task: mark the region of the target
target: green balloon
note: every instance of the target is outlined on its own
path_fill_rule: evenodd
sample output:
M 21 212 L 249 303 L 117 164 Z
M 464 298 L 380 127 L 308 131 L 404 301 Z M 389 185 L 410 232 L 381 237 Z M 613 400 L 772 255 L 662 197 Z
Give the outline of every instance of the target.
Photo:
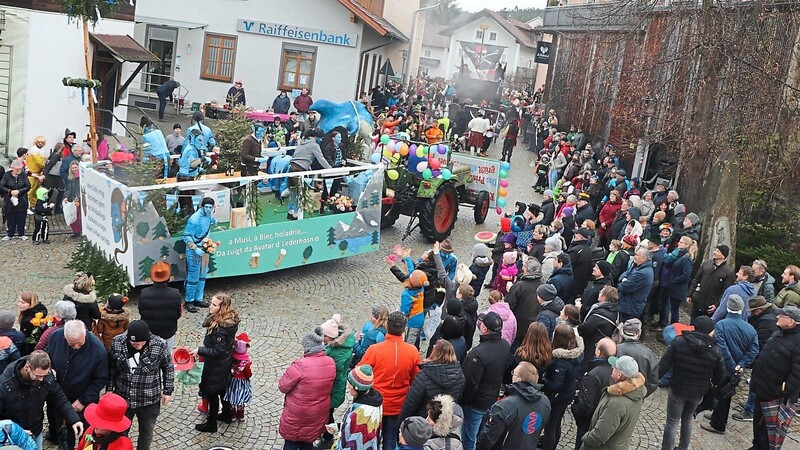
M 508 174 L 509 173 L 505 170 L 501 170 L 499 173 L 499 177 L 502 179 L 503 179 L 507 178 Z
M 388 143 L 390 140 L 390 136 L 385 134 L 381 136 L 380 141 L 383 144 L 388 144 Z
M 428 168 L 429 169 L 425 169 L 422 174 L 423 175 L 423 179 L 428 180 L 432 178 L 432 170 Z

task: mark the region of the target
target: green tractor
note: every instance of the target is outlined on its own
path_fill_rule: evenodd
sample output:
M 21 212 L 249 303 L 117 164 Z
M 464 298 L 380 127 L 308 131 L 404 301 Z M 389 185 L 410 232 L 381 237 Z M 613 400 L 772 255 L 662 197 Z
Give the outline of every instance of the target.
M 476 191 L 469 189 L 468 185 L 472 182 L 471 167 L 450 161 L 450 155 L 448 151 L 447 162 L 442 164 L 442 168 L 448 168 L 452 174 L 449 180 L 439 177 L 424 180 L 416 171 L 409 170 L 407 156 L 396 162 L 390 162 L 387 167 L 382 202 L 382 213 L 381 228 L 392 227 L 401 214 L 410 217 L 402 238 L 404 241 L 417 227 L 428 242 L 441 241 L 450 235 L 458 215 L 460 205 L 472 207 L 475 224 L 483 224 L 489 211 L 490 195 L 486 190 Z M 394 180 L 388 175 L 393 169 L 398 175 Z

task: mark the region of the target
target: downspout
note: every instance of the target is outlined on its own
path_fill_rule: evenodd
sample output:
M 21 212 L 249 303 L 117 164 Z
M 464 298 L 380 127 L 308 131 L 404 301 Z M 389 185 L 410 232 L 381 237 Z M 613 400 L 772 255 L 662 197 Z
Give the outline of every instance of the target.
M 359 88 L 358 84 L 361 78 L 363 70 L 364 69 L 362 60 L 364 55 L 369 52 L 386 46 L 392 43 L 395 37 L 391 35 L 389 37 L 389 41 L 380 45 L 361 51 L 358 59 L 359 63 L 359 69 L 357 77 L 357 81 L 356 90 L 354 97 L 357 101 L 359 98 Z

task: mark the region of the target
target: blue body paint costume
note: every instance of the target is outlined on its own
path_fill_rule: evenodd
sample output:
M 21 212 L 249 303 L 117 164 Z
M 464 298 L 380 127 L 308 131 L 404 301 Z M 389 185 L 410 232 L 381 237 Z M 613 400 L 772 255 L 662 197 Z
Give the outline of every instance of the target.
M 186 255 L 187 274 L 185 284 L 185 299 L 186 303 L 194 302 L 199 303 L 203 303 L 204 290 L 208 269 L 207 262 L 204 266 L 203 261 L 205 254 L 202 248 L 202 241 L 210 234 L 210 227 L 217 221 L 212 217 L 213 209 L 213 205 L 205 205 L 193 214 L 188 221 L 183 234 L 183 239 L 186 245 Z
M 203 144 L 196 147 L 200 150 L 205 153 L 207 150 L 209 144 L 212 148 L 218 145 L 214 137 L 212 130 L 207 126 L 201 123 L 196 123 L 187 129 L 186 136 L 191 136 L 193 130 L 198 130 L 202 133 L 203 139 Z M 184 150 L 189 144 L 188 138 L 184 144 Z

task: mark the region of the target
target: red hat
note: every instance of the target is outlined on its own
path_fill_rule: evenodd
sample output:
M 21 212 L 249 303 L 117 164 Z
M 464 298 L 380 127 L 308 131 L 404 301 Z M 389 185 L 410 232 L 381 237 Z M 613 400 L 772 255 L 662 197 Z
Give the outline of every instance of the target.
M 175 367 L 174 370 L 176 371 L 189 370 L 194 366 L 194 359 L 190 352 L 189 348 L 184 346 L 185 347 L 176 347 L 173 352 L 172 357 L 173 363 Z
M 98 403 L 94 403 L 87 406 L 85 410 L 85 420 L 92 426 L 97 429 L 109 430 L 113 432 L 120 433 L 129 429 L 131 425 L 131 420 L 125 416 L 127 409 L 127 403 L 125 399 L 114 393 L 106 393 L 100 398 Z
M 630 246 L 635 247 L 638 245 L 638 237 L 634 235 L 625 235 L 622 242 Z
M 237 338 L 235 339 L 240 340 L 249 343 L 251 342 L 251 340 L 247 334 L 247 333 L 244 332 L 235 337 Z

